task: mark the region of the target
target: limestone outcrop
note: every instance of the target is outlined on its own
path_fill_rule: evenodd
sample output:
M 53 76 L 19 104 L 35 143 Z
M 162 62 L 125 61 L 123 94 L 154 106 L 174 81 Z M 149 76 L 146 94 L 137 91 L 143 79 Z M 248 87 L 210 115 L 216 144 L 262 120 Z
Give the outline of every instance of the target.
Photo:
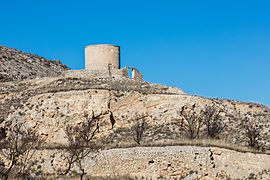
M 243 135 L 245 130 L 240 128 L 244 116 L 248 114 L 255 117 L 256 125 L 261 126 L 262 132 L 260 139 L 261 146 L 267 151 L 270 149 L 270 136 L 269 131 L 270 123 L 269 119 L 270 111 L 268 107 L 262 105 L 250 103 L 245 103 L 227 100 L 210 99 L 186 94 L 180 90 L 177 91 L 173 88 L 153 84 L 145 82 L 128 79 L 119 80 L 99 79 L 44 78 L 46 79 L 25 81 L 18 83 L 13 82 L 3 83 L 0 89 L 1 97 L 0 105 L 2 121 L 8 122 L 18 118 L 38 131 L 47 138 L 47 143 L 53 143 L 60 144 L 65 142 L 64 128 L 68 124 L 78 123 L 85 120 L 85 115 L 97 114 L 104 114 L 100 123 L 100 136 L 106 137 L 110 136 L 113 140 L 116 135 L 117 139 L 122 138 L 120 142 L 123 143 L 127 137 L 131 138 L 130 127 L 136 123 L 136 117 L 146 115 L 147 122 L 149 131 L 144 141 L 156 141 L 162 139 L 176 139 L 185 137 L 185 133 L 180 129 L 180 121 L 179 110 L 185 105 L 192 105 L 196 104 L 198 110 L 202 109 L 207 105 L 214 104 L 216 108 L 222 109 L 222 119 L 226 127 L 219 138 L 234 144 L 246 145 L 246 137 Z M 111 127 L 108 111 L 112 111 L 116 122 L 112 130 Z M 205 127 L 202 126 L 201 137 L 205 137 Z M 125 141 L 129 142 L 130 138 Z

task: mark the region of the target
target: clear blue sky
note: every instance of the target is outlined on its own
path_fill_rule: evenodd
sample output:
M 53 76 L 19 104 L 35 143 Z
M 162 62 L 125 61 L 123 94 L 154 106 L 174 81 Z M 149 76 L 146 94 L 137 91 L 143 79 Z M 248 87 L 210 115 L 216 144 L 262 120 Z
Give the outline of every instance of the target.
M 121 46 L 121 52 L 122 66 L 129 65 L 139 68 L 147 81 L 180 87 L 188 93 L 211 97 L 225 98 L 264 103 L 270 106 L 270 0 L 252 0 L 138 0 L 17 0 L 1 0 L 0 44 L 36 54 L 52 59 L 59 59 L 73 69 L 81 69 L 84 65 L 84 46 L 99 43 L 117 44 Z

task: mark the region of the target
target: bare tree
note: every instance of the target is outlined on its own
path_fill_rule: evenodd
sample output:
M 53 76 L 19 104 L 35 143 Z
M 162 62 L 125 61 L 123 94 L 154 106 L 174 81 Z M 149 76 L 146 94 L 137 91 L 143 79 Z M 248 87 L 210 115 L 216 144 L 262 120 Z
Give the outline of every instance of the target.
M 201 128 L 203 124 L 203 120 L 200 114 L 201 113 L 196 113 L 195 108 L 196 107 L 195 104 L 191 106 L 183 106 L 179 112 L 178 112 L 181 118 L 181 126 L 185 132 L 188 138 L 193 139 L 197 138 L 199 137 L 199 133 Z
M 244 119 L 244 123 L 242 125 L 245 131 L 245 135 L 247 139 L 248 143 L 249 146 L 255 148 L 259 149 L 260 147 L 259 142 L 259 138 L 261 135 L 261 131 L 262 131 L 261 127 L 254 123 L 256 123 L 254 116 L 253 118 L 245 116 Z
M 0 173 L 3 178 L 4 179 L 8 179 L 11 173 L 17 174 L 18 175 L 24 179 L 25 179 L 29 177 L 30 165 L 31 160 L 35 152 L 40 146 L 42 142 L 43 141 L 35 131 L 36 130 L 30 129 L 32 128 L 27 128 L 21 124 L 18 123 L 12 127 L 9 128 L 6 132 L 6 136 L 1 141 L 1 150 L 0 152 L 4 158 L 8 161 L 8 163 L 7 167 L 5 166 L 1 169 Z M 13 172 L 15 168 L 16 170 L 17 171 Z
M 68 145 L 67 150 L 68 156 L 64 158 L 67 162 L 68 167 L 67 168 L 64 174 L 67 174 L 71 169 L 73 165 L 75 165 L 79 168 L 81 172 L 80 175 L 80 179 L 82 180 L 85 174 L 85 170 L 82 163 L 85 157 L 90 154 L 93 150 L 93 146 L 90 144 L 99 129 L 98 123 L 99 117 L 102 115 L 96 116 L 95 117 L 93 112 L 92 116 L 85 121 L 75 126 L 67 126 L 65 132 L 68 138 Z
M 211 138 L 215 138 L 218 135 L 224 130 L 225 126 L 222 120 L 222 118 L 220 114 L 220 111 L 213 105 L 207 105 L 202 113 L 203 121 L 207 128 L 207 136 Z
M 147 115 L 144 115 L 140 117 L 137 116 L 135 120 L 136 122 L 134 126 L 132 127 L 133 135 L 133 140 L 139 145 L 140 145 L 144 132 L 147 126 L 146 119 Z

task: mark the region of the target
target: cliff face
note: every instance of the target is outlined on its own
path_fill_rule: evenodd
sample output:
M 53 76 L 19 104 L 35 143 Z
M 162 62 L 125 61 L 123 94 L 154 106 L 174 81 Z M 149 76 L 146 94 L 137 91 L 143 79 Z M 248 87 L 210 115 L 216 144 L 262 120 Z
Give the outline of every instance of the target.
M 39 77 L 52 77 L 60 75 L 62 72 L 68 70 L 68 67 L 60 63 L 60 61 L 49 61 L 48 59 L 32 54 L 27 53 L 14 49 L 2 46 L 0 46 L 0 82 L 19 80 L 28 79 L 33 79 Z
M 34 165 L 31 166 L 34 176 L 39 177 L 44 176 L 59 177 L 66 167 L 65 157 L 68 140 L 66 130 L 68 126 L 75 126 L 84 122 L 91 116 L 100 116 L 97 123 L 99 130 L 94 139 L 95 145 L 101 149 L 97 152 L 88 155 L 83 162 L 87 175 L 91 175 L 104 177 L 121 176 L 142 177 L 166 179 L 181 178 L 192 179 L 205 177 L 223 179 L 229 178 L 238 179 L 252 177 L 269 179 L 269 162 L 270 155 L 264 154 L 270 152 L 270 108 L 259 104 L 217 99 L 212 99 L 186 94 L 182 90 L 127 78 L 117 79 L 106 77 L 94 77 L 72 76 L 73 72 L 66 76 L 64 72 L 56 77 L 50 77 L 20 81 L 2 82 L 0 88 L 0 113 L 1 127 L 8 128 L 21 123 L 37 132 L 44 141 L 41 148 L 34 155 Z M 183 118 L 180 112 L 186 107 L 193 107 L 195 112 L 199 114 L 208 106 L 214 107 L 220 115 L 218 119 L 224 129 L 214 138 L 209 139 L 207 135 L 207 127 L 204 123 L 201 127 L 197 140 L 189 140 L 187 135 L 188 131 L 183 126 Z M 247 120 L 255 127 L 260 129 L 260 135 L 257 139 L 258 143 L 258 150 L 263 154 L 244 153 L 247 149 L 240 149 L 248 146 L 247 130 L 244 126 Z M 142 147 L 130 148 L 138 145 L 134 140 L 134 128 L 143 118 L 146 123 L 140 146 L 153 146 L 151 147 Z M 71 176 L 75 176 L 79 171 L 78 167 L 73 166 Z M 224 147 L 232 150 L 221 149 Z M 206 147 L 194 147 L 197 146 L 208 146 Z
M 8 122 L 19 119 L 31 127 L 36 128 L 38 132 L 47 138 L 47 142 L 51 144 L 65 144 L 66 140 L 64 130 L 68 124 L 75 124 L 86 120 L 85 117 L 102 114 L 99 124 L 100 131 L 99 136 L 103 138 L 110 138 L 109 142 L 127 143 L 132 141 L 132 134 L 130 128 L 135 125 L 138 118 L 144 116 L 148 126 L 144 140 L 146 142 L 165 140 L 180 139 L 186 137 L 186 131 L 181 128 L 181 117 L 179 112 L 184 105 L 190 106 L 195 105 L 198 112 L 203 109 L 208 105 L 212 105 L 217 109 L 221 111 L 221 118 L 224 125 L 224 130 L 219 134 L 218 138 L 230 143 L 247 146 L 247 138 L 245 135 L 245 129 L 241 128 L 246 115 L 253 116 L 252 120 L 255 125 L 261 127 L 261 135 L 259 139 L 260 145 L 266 151 L 270 150 L 270 135 L 269 131 L 270 123 L 269 119 L 270 115 L 270 111 L 268 107 L 262 105 L 250 103 L 245 103 L 227 100 L 210 99 L 186 94 L 182 91 L 167 87 L 140 81 L 136 81 L 128 79 L 119 80 L 99 79 L 75 79 L 60 77 L 58 78 L 50 78 L 38 80 L 25 81 L 18 83 L 11 82 L 7 83 L 2 83 L 0 90 L 0 105 L 2 121 Z M 201 127 L 200 137 L 206 138 L 206 126 Z M 109 112 L 112 112 L 115 120 L 116 121 L 112 129 Z

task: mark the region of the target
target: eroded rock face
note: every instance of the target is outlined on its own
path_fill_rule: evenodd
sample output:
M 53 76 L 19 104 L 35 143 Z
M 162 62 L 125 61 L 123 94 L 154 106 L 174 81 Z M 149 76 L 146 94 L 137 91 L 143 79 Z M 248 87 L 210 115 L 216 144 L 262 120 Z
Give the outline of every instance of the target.
M 83 162 L 87 175 L 88 176 L 92 176 L 108 178 L 121 177 L 128 177 L 136 179 L 248 179 L 252 177 L 255 179 L 270 179 L 270 155 L 246 153 L 237 152 L 220 148 L 210 147 L 180 146 L 167 146 L 165 147 L 142 147 L 113 149 L 103 150 L 97 153 L 93 153 L 86 157 Z M 43 172 L 48 177 L 60 178 L 59 172 L 64 172 L 66 168 L 64 159 L 65 153 L 58 150 L 43 150 L 36 153 L 34 158 L 38 160 L 36 164 L 33 168 Z M 71 176 L 77 176 L 74 172 L 68 175 Z M 74 171 L 80 172 L 75 166 Z
M 224 131 L 218 137 L 226 142 L 243 146 L 247 145 L 247 137 L 244 135 L 246 130 L 240 127 L 243 122 L 243 117 L 247 114 L 255 117 L 253 120 L 255 124 L 261 128 L 261 135 L 259 139 L 260 145 L 266 151 L 270 151 L 270 132 L 269 134 L 270 122 L 269 120 L 270 112 L 269 108 L 261 105 L 249 103 L 243 103 L 226 100 L 209 99 L 185 94 L 181 90 L 177 91 L 144 82 L 137 82 L 132 80 L 114 81 L 102 79 L 75 79 L 55 78 L 51 79 L 24 81 L 21 85 L 7 83 L 2 89 L 0 108 L 2 108 L 2 117 L 5 121 L 4 124 L 14 120 L 19 120 L 24 122 L 28 126 L 37 130 L 46 140 L 47 144 L 57 144 L 64 145 L 67 141 L 64 131 L 67 125 L 73 124 L 75 125 L 84 121 L 93 114 L 98 115 L 102 114 L 99 124 L 99 138 L 114 146 L 118 143 L 126 143 L 133 142 L 133 134 L 132 127 L 136 124 L 138 117 L 145 116 L 147 126 L 143 140 L 146 143 L 150 143 L 163 140 L 180 140 L 186 137 L 186 132 L 181 129 L 181 119 L 179 115 L 179 110 L 185 105 L 196 105 L 196 111 L 203 109 L 207 105 L 214 104 L 217 109 L 222 109 L 222 120 L 225 125 Z M 206 138 L 206 127 L 202 126 L 200 134 L 200 138 Z M 112 128 L 109 112 L 113 113 L 115 123 Z M 8 91 L 12 88 L 14 92 Z
M 68 67 L 64 65 L 59 61 L 51 61 L 45 58 L 36 55 L 23 52 L 15 49 L 9 48 L 0 45 L 0 82 L 12 81 L 16 80 L 31 79 L 43 77 L 53 77 L 58 76 L 64 72 L 65 71 L 69 69 Z
M 219 148 L 186 146 L 172 146 L 170 147 L 141 147 L 122 149 L 115 149 L 102 151 L 96 158 L 96 163 L 89 173 L 90 174 L 95 174 L 99 176 L 131 175 L 133 177 L 145 177 L 157 179 L 160 177 L 168 178 L 187 179 L 192 179 L 206 177 L 210 177 L 220 179 L 232 178 L 233 179 L 243 179 L 249 177 L 251 173 L 258 175 L 265 170 L 270 170 L 270 164 L 266 162 L 270 160 L 270 155 L 263 155 L 248 153 L 241 153 Z M 268 177 L 270 175 L 268 171 Z

